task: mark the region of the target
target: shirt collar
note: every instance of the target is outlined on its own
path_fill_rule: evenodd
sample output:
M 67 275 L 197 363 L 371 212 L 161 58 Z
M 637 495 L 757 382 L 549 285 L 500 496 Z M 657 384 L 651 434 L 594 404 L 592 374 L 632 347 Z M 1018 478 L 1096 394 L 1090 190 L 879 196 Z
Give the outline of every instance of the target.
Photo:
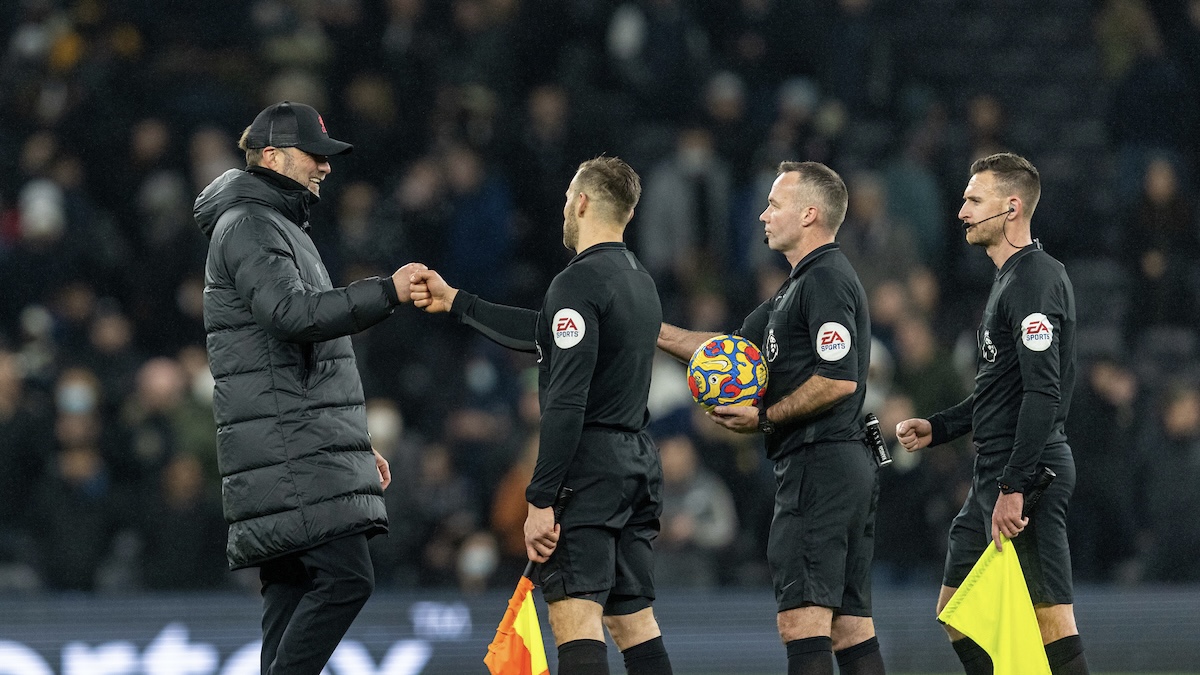
M 1014 267 L 1019 259 L 1024 257 L 1035 250 L 1041 250 L 1042 246 L 1039 241 L 1035 240 L 1030 244 L 1025 246 L 1008 258 L 996 274 L 996 278 L 998 279 Z
M 606 250 L 626 250 L 628 246 L 623 242 L 602 242 L 591 246 L 578 254 L 569 262 L 573 263 L 593 253 Z
M 789 277 L 795 279 L 819 257 L 834 250 L 840 250 L 840 245 L 836 242 L 823 245 L 815 249 L 808 254 L 800 261 L 795 266 L 790 272 Z

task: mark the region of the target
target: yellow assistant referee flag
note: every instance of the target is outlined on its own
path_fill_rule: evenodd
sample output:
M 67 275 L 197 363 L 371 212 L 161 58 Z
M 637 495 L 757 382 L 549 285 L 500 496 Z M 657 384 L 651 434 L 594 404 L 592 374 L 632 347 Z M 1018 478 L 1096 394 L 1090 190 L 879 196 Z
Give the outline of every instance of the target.
M 484 661 L 491 675 L 548 675 L 549 671 L 540 626 L 532 596 L 533 584 L 528 576 L 522 576 L 517 588 L 509 602 L 508 608 L 498 628 Z
M 1002 552 L 990 544 L 937 619 L 956 629 L 973 640 L 991 656 L 994 675 L 1051 675 L 1036 616 L 1015 548 L 1002 534 Z

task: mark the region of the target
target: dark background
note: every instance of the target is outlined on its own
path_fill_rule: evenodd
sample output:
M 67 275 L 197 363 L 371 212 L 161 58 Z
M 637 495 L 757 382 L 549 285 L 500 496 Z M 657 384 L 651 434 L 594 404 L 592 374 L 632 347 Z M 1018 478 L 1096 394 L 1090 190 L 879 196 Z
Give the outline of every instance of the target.
M 851 211 L 838 237 L 869 288 L 875 333 L 869 403 L 889 432 L 897 420 L 951 406 L 971 390 L 975 328 L 994 270 L 984 253 L 964 245 L 956 216 L 971 160 L 1004 149 L 1022 154 L 1039 166 L 1044 187 L 1032 231 L 1069 268 L 1078 298 L 1080 376 L 1068 428 L 1080 475 L 1070 518 L 1077 581 L 1128 586 L 1200 580 L 1200 394 L 1196 354 L 1200 268 L 1196 203 L 1200 134 L 1200 2 L 1047 0 L 962 3 L 945 0 L 386 0 L 208 0 L 11 0 L 0 13 L 0 594 L 256 588 L 256 578 L 226 573 L 201 303 L 206 242 L 191 220 L 191 201 L 214 176 L 243 164 L 235 140 L 261 107 L 285 98 L 317 106 L 333 136 L 356 144 L 354 154 L 337 158 L 313 215 L 314 235 L 334 279 L 344 283 L 420 260 L 486 298 L 535 308 L 549 280 L 570 257 L 561 244 L 562 196 L 577 163 L 603 152 L 624 157 L 642 174 L 645 192 L 626 239 L 657 277 L 668 320 L 699 329 L 729 330 L 783 279 L 784 261 L 764 248 L 758 218 L 779 160 L 818 160 L 840 171 L 850 185 Z M 453 322 L 408 308 L 355 339 L 376 447 L 393 461 L 392 535 L 372 542 L 381 587 L 445 588 L 471 593 L 509 587 L 522 565 L 520 534 L 538 422 L 527 357 L 504 352 Z M 756 437 L 728 436 L 695 414 L 679 365 L 664 361 L 656 374 L 651 408 L 669 482 L 659 560 L 662 586 L 763 588 L 773 478 Z M 898 460 L 883 472 L 876 573 L 879 589 L 936 591 L 948 524 L 965 494 L 971 451 L 964 442 Z

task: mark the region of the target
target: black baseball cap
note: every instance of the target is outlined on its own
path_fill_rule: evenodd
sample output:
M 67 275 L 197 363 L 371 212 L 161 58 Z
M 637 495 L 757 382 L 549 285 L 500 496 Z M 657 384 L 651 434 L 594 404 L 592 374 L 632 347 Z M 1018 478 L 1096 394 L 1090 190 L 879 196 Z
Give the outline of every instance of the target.
M 321 115 L 312 107 L 305 104 L 283 101 L 268 107 L 258 114 L 250 126 L 246 136 L 246 148 L 257 149 L 268 147 L 296 147 L 313 155 L 332 156 L 349 153 L 354 149 L 351 144 L 331 138 L 328 133 Z

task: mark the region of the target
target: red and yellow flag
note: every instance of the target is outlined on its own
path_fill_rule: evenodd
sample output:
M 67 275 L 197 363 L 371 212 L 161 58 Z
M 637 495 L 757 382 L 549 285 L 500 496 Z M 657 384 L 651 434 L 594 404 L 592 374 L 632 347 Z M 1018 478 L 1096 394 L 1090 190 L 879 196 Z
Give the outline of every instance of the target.
M 549 675 L 549 671 L 540 626 L 532 596 L 533 583 L 527 576 L 523 576 L 509 601 L 507 610 L 497 630 L 496 636 L 488 648 L 488 653 L 484 661 L 491 675 Z
M 990 544 L 938 618 L 973 640 L 991 656 L 995 675 L 1051 675 L 1042 642 L 1037 619 L 1014 545 L 1006 538 L 1002 538 L 1003 551 L 998 551 Z

